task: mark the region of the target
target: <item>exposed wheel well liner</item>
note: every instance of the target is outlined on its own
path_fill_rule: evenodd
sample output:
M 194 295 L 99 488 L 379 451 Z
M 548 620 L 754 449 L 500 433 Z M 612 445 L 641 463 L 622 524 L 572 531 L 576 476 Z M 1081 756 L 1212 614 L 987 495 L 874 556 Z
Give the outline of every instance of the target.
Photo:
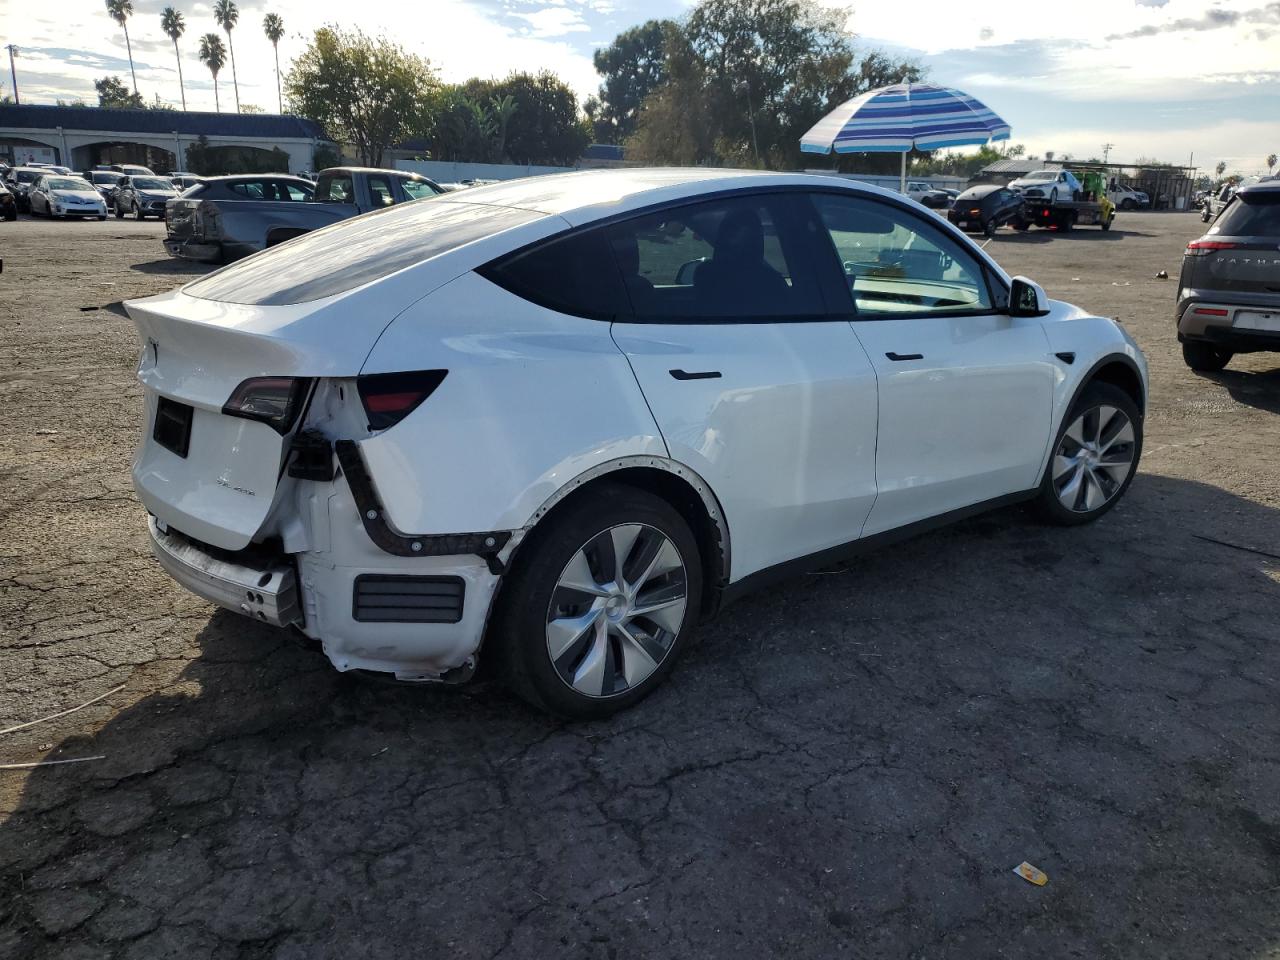
M 713 492 L 695 472 L 679 464 L 661 457 L 635 456 L 598 466 L 571 481 L 537 511 L 530 520 L 530 526 L 536 529 L 567 503 L 590 495 L 602 485 L 623 484 L 639 488 L 660 497 L 678 511 L 691 529 L 698 543 L 706 588 L 703 596 L 702 613 L 709 616 L 714 610 L 719 588 L 727 583 L 730 569 L 729 531 L 720 505 Z

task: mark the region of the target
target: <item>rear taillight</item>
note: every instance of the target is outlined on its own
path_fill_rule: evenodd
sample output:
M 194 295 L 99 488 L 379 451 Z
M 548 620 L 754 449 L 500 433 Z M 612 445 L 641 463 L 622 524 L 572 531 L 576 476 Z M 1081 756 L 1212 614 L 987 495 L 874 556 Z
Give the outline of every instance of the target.
M 396 425 L 433 393 L 447 375 L 445 370 L 422 371 L 361 376 L 357 380 L 357 387 L 371 430 L 381 430 Z
M 262 377 L 245 380 L 238 385 L 222 409 L 223 414 L 262 422 L 267 424 L 282 435 L 287 434 L 297 419 L 312 381 L 307 378 L 275 377 Z
M 1228 316 L 1229 310 L 1221 308 L 1199 308 L 1193 308 L 1193 314 L 1199 315 L 1220 317 L 1224 317 Z
M 975 208 L 968 211 L 971 216 L 979 216 L 981 212 L 980 209 Z
M 1241 245 L 1228 241 L 1204 240 L 1196 240 L 1188 244 L 1185 252 L 1185 256 L 1207 256 L 1221 250 L 1235 249 Z

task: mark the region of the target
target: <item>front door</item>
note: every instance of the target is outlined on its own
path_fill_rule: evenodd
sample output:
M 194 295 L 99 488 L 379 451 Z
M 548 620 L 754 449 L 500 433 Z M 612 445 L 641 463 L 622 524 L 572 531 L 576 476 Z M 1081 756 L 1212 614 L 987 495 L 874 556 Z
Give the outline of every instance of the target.
M 807 246 L 815 238 L 805 233 L 807 200 L 800 194 L 764 194 L 733 197 L 675 207 L 613 226 L 610 235 L 636 314 L 634 321 L 614 323 L 613 337 L 628 358 L 672 456 L 695 470 L 715 489 L 730 529 L 732 579 L 858 538 L 875 498 L 876 373 L 846 321 L 829 318 Z
M 876 477 L 878 496 L 863 532 L 868 536 L 1036 486 L 1050 434 L 1053 390 L 1057 374 L 1040 319 L 1010 317 L 993 303 L 997 281 L 963 245 L 923 217 L 893 204 L 866 198 L 817 193 L 814 200 L 843 266 L 854 312 L 851 326 L 877 372 L 879 401 Z

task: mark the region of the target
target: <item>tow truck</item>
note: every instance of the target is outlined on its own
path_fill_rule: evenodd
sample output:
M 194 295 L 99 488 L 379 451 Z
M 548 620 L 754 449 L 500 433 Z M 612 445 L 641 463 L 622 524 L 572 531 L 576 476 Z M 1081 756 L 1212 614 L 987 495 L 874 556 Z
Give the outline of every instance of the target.
M 1042 227 L 1057 227 L 1062 233 L 1081 225 L 1097 225 L 1104 231 L 1109 231 L 1116 215 L 1116 206 L 1107 196 L 1105 177 L 1101 173 L 1087 172 L 1076 175 L 1084 188 L 1075 195 L 1079 198 L 1053 201 L 1031 198 L 1025 200 L 1020 220 L 1014 224 L 1017 230 L 1026 230 L 1033 224 Z

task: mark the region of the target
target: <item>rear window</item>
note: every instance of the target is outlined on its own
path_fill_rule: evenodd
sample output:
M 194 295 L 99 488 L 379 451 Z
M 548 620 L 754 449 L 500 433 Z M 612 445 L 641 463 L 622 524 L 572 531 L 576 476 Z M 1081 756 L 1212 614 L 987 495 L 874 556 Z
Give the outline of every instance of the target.
M 398 205 L 333 225 L 272 248 L 216 272 L 185 287 L 184 292 L 204 299 L 254 305 L 279 305 L 305 302 L 339 294 L 422 262 L 454 248 L 541 218 L 544 214 L 523 209 L 443 202 Z
M 1280 189 L 1250 193 L 1242 193 L 1225 209 L 1209 232 L 1213 234 L 1229 236 L 1251 236 L 1280 237 Z

